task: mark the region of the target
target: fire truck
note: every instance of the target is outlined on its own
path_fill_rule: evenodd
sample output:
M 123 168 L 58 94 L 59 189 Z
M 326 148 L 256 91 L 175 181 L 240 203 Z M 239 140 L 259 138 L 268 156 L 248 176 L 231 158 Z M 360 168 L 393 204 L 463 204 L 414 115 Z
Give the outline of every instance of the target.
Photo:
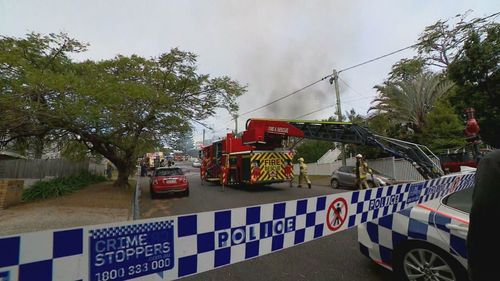
M 149 152 L 151 153 L 146 153 L 143 158 L 147 166 L 151 169 L 159 166 L 161 162 L 161 161 L 165 159 L 164 154 L 163 152 Z
M 475 110 L 472 108 L 467 108 L 465 111 L 465 115 L 467 119 L 465 126 L 464 133 L 467 144 L 451 153 L 439 155 L 441 162 L 442 169 L 449 172 L 456 172 L 460 171 L 461 166 L 477 167 L 478 162 L 480 158 L 483 154 L 480 150 L 481 140 L 479 135 L 480 129 L 478 122 L 475 117 Z
M 292 139 L 311 139 L 379 147 L 384 151 L 396 157 L 408 160 L 425 179 L 438 178 L 444 174 L 440 166 L 431 158 L 438 159 L 427 147 L 414 143 L 407 142 L 378 135 L 371 132 L 365 127 L 350 122 L 331 122 L 307 120 L 248 119 L 246 125 L 246 129 L 239 137 L 230 133 L 223 139 L 202 148 L 200 152 L 202 163 L 200 170 L 202 181 L 214 182 L 225 185 L 237 185 L 241 184 L 258 185 L 283 182 L 289 180 L 293 177 L 292 168 L 292 160 L 293 154 L 289 147 Z

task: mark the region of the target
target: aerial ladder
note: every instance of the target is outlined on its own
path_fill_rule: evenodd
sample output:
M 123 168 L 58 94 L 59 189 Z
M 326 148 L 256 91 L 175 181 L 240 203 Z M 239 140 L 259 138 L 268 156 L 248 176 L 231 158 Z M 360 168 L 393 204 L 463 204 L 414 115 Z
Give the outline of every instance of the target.
M 339 122 L 299 120 L 261 119 L 248 119 L 246 125 L 246 131 L 243 132 L 243 143 L 247 144 L 251 144 L 257 147 L 265 147 L 271 144 L 273 145 L 290 137 L 328 141 L 347 144 L 363 145 L 377 147 L 389 154 L 398 158 L 402 158 L 410 162 L 425 179 L 431 179 L 441 177 L 444 173 L 439 164 L 435 163 L 431 158 L 438 159 L 426 146 L 383 136 L 375 134 L 363 126 L 348 122 Z

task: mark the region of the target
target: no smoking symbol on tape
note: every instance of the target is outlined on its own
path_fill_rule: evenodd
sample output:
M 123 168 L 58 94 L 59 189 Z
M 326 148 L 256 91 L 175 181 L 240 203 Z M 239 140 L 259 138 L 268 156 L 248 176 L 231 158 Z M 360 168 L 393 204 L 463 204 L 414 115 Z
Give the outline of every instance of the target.
M 328 209 L 327 216 L 327 224 L 328 228 L 332 231 L 335 231 L 339 229 L 344 223 L 347 217 L 348 207 L 347 203 L 345 199 L 341 197 L 334 200 L 330 205 Z

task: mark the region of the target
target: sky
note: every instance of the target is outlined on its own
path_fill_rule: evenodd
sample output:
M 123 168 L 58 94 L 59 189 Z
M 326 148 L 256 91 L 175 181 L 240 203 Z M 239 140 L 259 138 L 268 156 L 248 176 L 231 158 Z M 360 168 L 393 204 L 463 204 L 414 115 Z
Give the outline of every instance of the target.
M 90 44 L 89 50 L 75 58 L 98 60 L 112 58 L 118 54 L 127 55 L 136 54 L 146 57 L 154 57 L 175 47 L 198 54 L 198 70 L 214 77 L 226 75 L 249 87 L 247 93 L 239 98 L 240 114 L 247 112 L 290 93 L 331 73 L 334 69 L 341 70 L 359 63 L 414 44 L 425 27 L 441 19 L 447 19 L 471 9 L 473 17 L 481 17 L 500 11 L 500 0 L 407 0 L 349 1 L 329 0 L 270 0 L 266 1 L 232 0 L 150 0 L 146 1 L 132 0 L 57 0 L 52 1 L 0 0 L 0 35 L 21 37 L 32 31 L 43 33 L 65 32 L 77 39 Z M 342 113 L 352 109 L 365 116 L 376 93 L 372 86 L 383 83 L 393 64 L 403 58 L 412 58 L 415 54 L 414 50 L 408 50 L 340 74 L 340 92 Z M 238 118 L 238 130 L 243 130 L 247 118 L 295 118 L 331 105 L 326 109 L 303 117 L 303 119 L 322 119 L 334 115 L 335 91 L 327 79 L 299 93 L 272 105 Z M 236 126 L 228 112 L 218 111 L 216 116 L 203 121 L 211 129 L 205 129 L 207 139 L 220 137 Z M 195 123 L 194 140 L 201 140 L 203 127 Z

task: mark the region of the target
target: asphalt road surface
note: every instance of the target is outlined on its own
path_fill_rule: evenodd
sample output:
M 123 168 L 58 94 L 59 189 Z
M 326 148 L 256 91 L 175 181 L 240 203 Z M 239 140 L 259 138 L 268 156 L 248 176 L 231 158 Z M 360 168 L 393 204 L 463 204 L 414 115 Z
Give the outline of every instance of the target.
M 356 229 L 351 229 L 339 233 L 247 261 L 238 263 L 182 279 L 185 280 L 318 280 L 380 281 L 393 279 L 391 272 L 377 265 L 359 252 Z M 329 194 L 342 191 L 323 186 L 314 186 L 310 189 L 304 188 L 291 188 L 286 184 L 278 184 L 257 188 L 226 188 L 223 192 L 220 186 L 208 184 L 201 185 L 199 177 L 199 170 L 187 164 L 179 164 L 187 174 L 190 185 L 190 197 L 166 196 L 152 201 L 149 192 L 149 178 L 142 178 L 142 194 L 140 204 L 141 218 L 148 218 L 202 212 L 296 199 Z

